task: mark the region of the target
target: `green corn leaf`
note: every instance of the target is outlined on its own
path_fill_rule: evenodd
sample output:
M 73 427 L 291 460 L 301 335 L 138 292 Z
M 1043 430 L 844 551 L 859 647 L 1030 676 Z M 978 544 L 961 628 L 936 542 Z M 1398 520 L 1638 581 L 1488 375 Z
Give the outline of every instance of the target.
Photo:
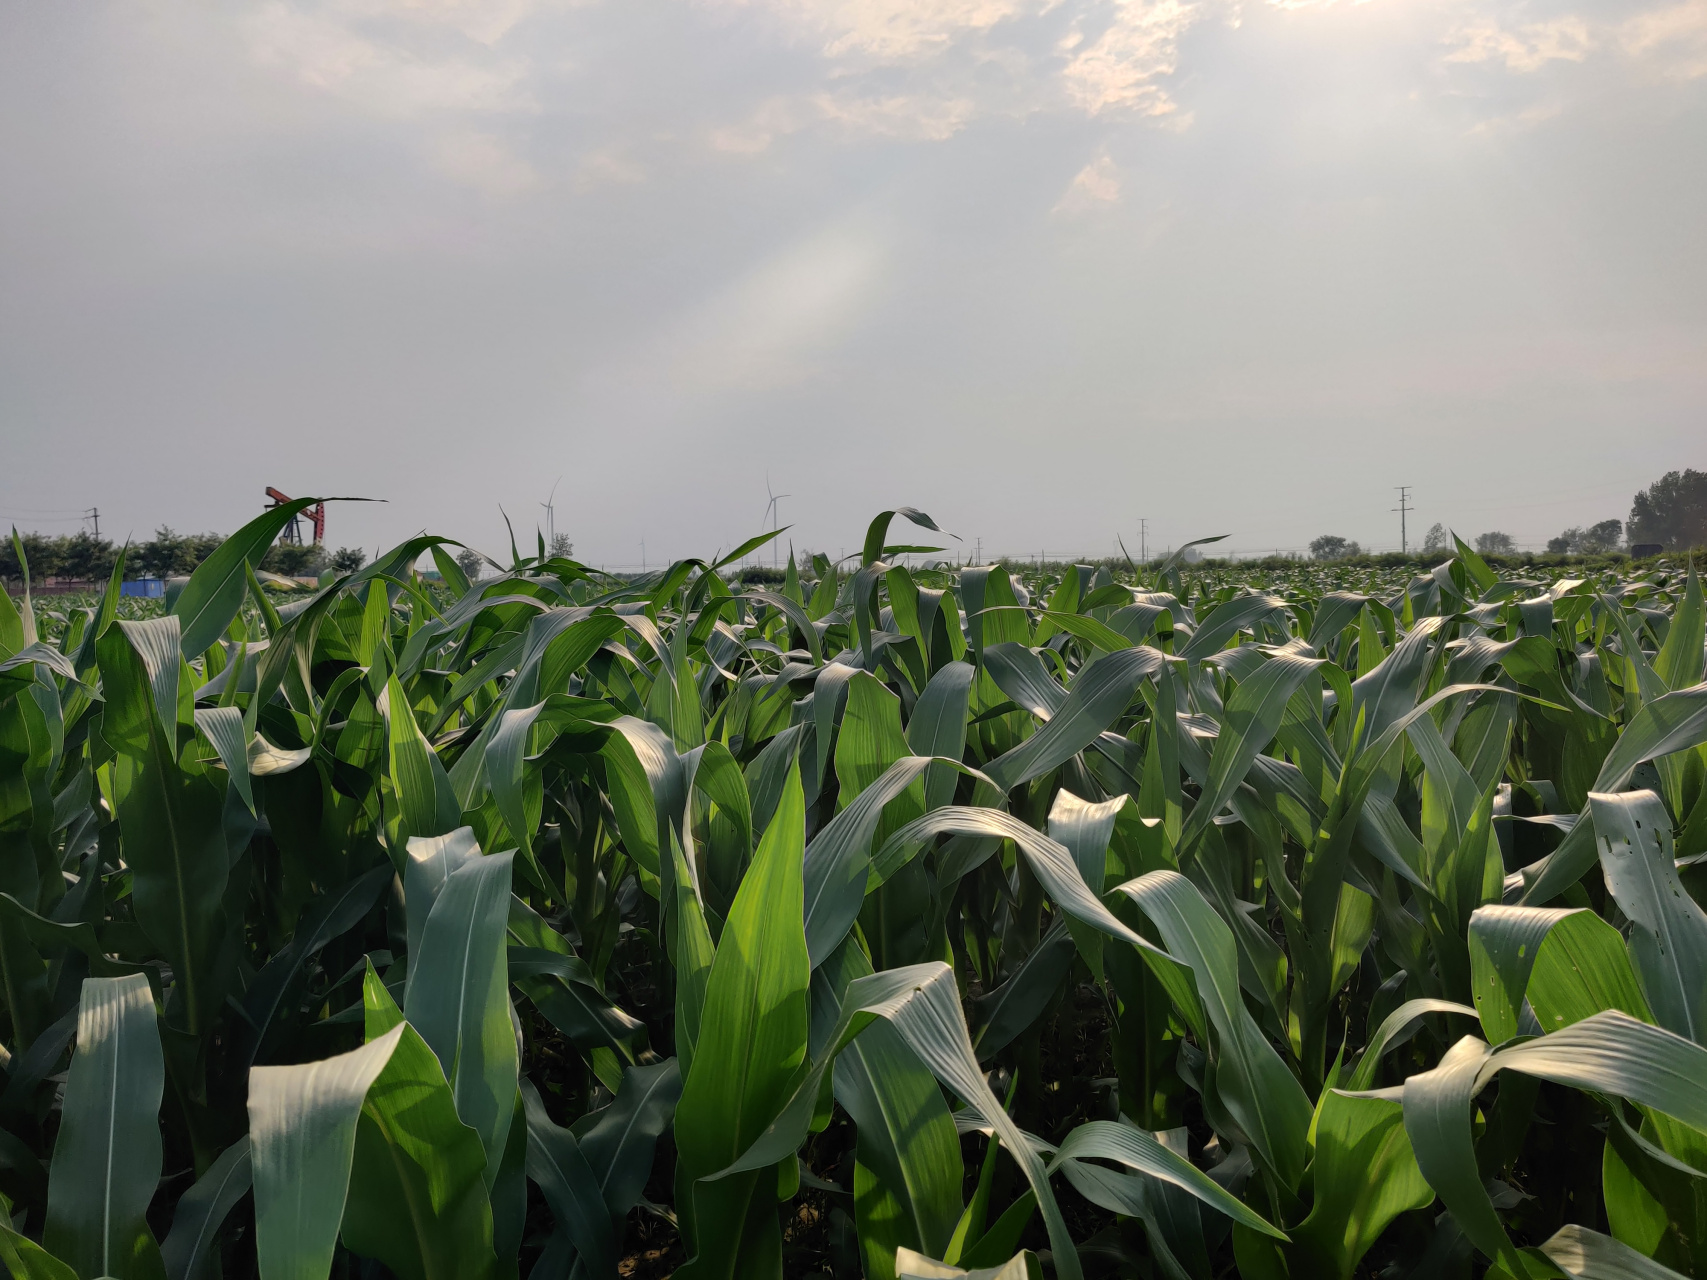
M 11 1227 L 9 1210 L 0 1223 L 0 1264 L 5 1266 L 13 1280 L 79 1280 L 78 1272 Z
M 1390 1048 L 1403 1043 L 1404 1035 L 1428 1014 L 1446 1014 L 1477 1018 L 1478 1010 L 1458 1003 L 1432 998 L 1408 1000 L 1386 1017 L 1372 1037 L 1357 1065 L 1347 1080 L 1347 1092 L 1367 1090 L 1372 1086 L 1382 1055 Z
M 244 1017 L 239 1036 L 244 1064 L 251 1065 L 288 994 L 311 959 L 330 942 L 352 930 L 368 913 L 394 878 L 388 862 L 347 882 L 342 888 L 312 901 L 302 913 L 291 941 L 271 958 L 250 983 L 243 997 Z
M 1678 1280 L 1679 1273 L 1654 1261 L 1614 1239 L 1576 1224 L 1567 1224 L 1540 1246 L 1537 1251 L 1567 1275 L 1582 1280 Z
M 615 1275 L 617 1242 L 607 1206 L 595 1175 L 572 1132 L 552 1123 L 533 1084 L 523 1081 L 522 1094 L 526 1108 L 528 1177 L 540 1187 L 561 1230 L 566 1232 L 578 1255 L 578 1265 L 589 1277 Z
M 376 704 L 388 727 L 389 778 L 396 805 L 394 847 L 398 863 L 409 837 L 443 835 L 461 825 L 460 807 L 446 772 L 420 729 L 396 675 L 392 673 Z
M 1374 1245 L 1390 1222 L 1401 1213 L 1431 1205 L 1436 1195 L 1418 1167 L 1404 1123 L 1402 1105 L 1385 1099 L 1352 1096 L 1330 1089 L 1321 1098 L 1315 1122 L 1315 1153 L 1312 1165 L 1313 1201 L 1310 1215 L 1292 1231 L 1296 1271 L 1351 1280 L 1363 1255 Z
M 1221 728 L 1211 758 L 1208 778 L 1200 799 L 1187 816 L 1180 840 L 1180 849 L 1190 849 L 1215 816 L 1225 808 L 1235 789 L 1242 783 L 1257 755 L 1271 743 L 1291 698 L 1305 679 L 1320 665 L 1320 660 L 1280 654 L 1273 656 L 1237 687 L 1226 703 Z
M 367 1088 L 357 1123 L 341 1235 L 344 1245 L 357 1254 L 377 1259 L 403 1280 L 481 1280 L 494 1275 L 493 1213 L 486 1186 L 486 1162 L 479 1136 L 459 1120 L 452 1093 L 431 1047 L 405 1022 L 372 1044 L 397 1036 L 384 1066 Z
M 613 1103 L 582 1118 L 574 1127 L 579 1147 L 593 1172 L 612 1219 L 619 1221 L 642 1200 L 658 1140 L 671 1127 L 682 1090 L 682 1079 L 677 1060 L 673 1058 L 649 1065 L 626 1067 Z
M 791 1155 L 805 1138 L 815 1109 L 821 1080 L 844 1048 L 877 1019 L 882 1017 L 940 1083 L 965 1102 L 968 1114 L 997 1135 L 1016 1160 L 1040 1206 L 1061 1274 L 1075 1280 L 1083 1277 L 1067 1229 L 1048 1182 L 1047 1171 L 1033 1142 L 1022 1134 L 988 1088 L 970 1043 L 951 968 L 937 961 L 883 971 L 850 982 L 833 1026 L 822 1039 L 823 1048 L 808 1071 L 802 1071 L 792 1096 L 770 1113 L 774 1118 L 734 1162 L 713 1175 L 718 1181 L 764 1169 Z M 678 1135 L 685 1120 L 678 1114 Z
M 985 772 L 1002 790 L 1009 790 L 1052 770 L 1095 741 L 1130 704 L 1142 681 L 1155 675 L 1166 663 L 1166 657 L 1154 649 L 1134 646 L 1109 655 L 1081 674 L 1066 698 L 1042 729 L 986 767 Z
M 1707 604 L 1704 600 L 1701 582 L 1693 561 L 1691 561 L 1684 593 L 1671 619 L 1665 639 L 1653 662 L 1653 670 L 1669 690 L 1679 690 L 1699 684 L 1707 672 Z
M 248 576 L 289 521 L 322 499 L 306 497 L 269 509 L 222 543 L 194 572 L 169 609 L 181 622 L 181 650 L 186 659 L 198 656 L 218 640 L 237 614 L 248 588 Z
M 1202 1006 L 1218 1036 L 1218 1087 L 1228 1110 L 1249 1137 L 1256 1150 L 1287 1187 L 1296 1187 L 1304 1172 L 1311 1108 L 1305 1093 L 1247 1011 L 1240 994 L 1234 935 L 1193 884 L 1177 873 L 1157 870 L 1120 886 L 1120 891 L 1133 899 L 1162 935 L 1169 957 L 1191 969 Z
M 966 724 L 971 706 L 971 682 L 978 672 L 969 662 L 947 662 L 933 676 L 920 694 L 906 725 L 906 746 L 914 756 L 943 756 L 948 759 L 961 759 L 966 753 Z M 925 809 L 938 809 L 954 797 L 954 773 L 945 765 L 929 771 L 925 777 Z
M 1618 1096 L 1677 1119 L 1692 1128 L 1707 1128 L 1707 1050 L 1680 1036 L 1617 1011 L 1605 1011 L 1535 1040 L 1497 1051 L 1469 1036 L 1459 1041 L 1433 1070 L 1408 1077 L 1402 1090 L 1405 1123 L 1419 1167 L 1476 1247 L 1516 1277 L 1534 1274 L 1514 1246 L 1484 1190 L 1471 1137 L 1472 1099 L 1499 1070 L 1508 1069 L 1581 1089 Z
M 407 1020 L 437 1055 L 451 1084 L 457 1115 L 479 1135 L 486 1154 L 488 1186 L 496 1175 L 514 1110 L 518 1058 L 509 1002 L 506 945 L 513 851 L 468 860 L 447 876 L 428 916 L 411 968 L 404 1010 Z
M 1072 934 L 1067 930 L 1067 917 L 1062 916 L 1002 984 L 972 1003 L 973 1045 L 982 1061 L 988 1061 L 1037 1020 L 1070 970 L 1076 952 Z
M 774 1205 L 774 1179 L 765 1186 L 759 1168 L 714 1184 L 700 1181 L 728 1166 L 755 1142 L 768 1122 L 781 1110 L 806 1071 L 809 960 L 805 942 L 801 872 L 804 843 L 804 804 L 797 770 L 791 770 L 781 801 L 738 892 L 710 970 L 699 1039 L 683 1087 L 676 1123 L 680 1184 L 692 1204 L 678 1203 L 678 1211 L 689 1223 L 692 1257 L 682 1277 L 781 1274 L 781 1240 Z
M 250 776 L 250 753 L 243 713 L 236 706 L 222 706 L 211 708 L 197 708 L 194 714 L 196 727 L 214 748 L 227 772 L 229 784 L 237 793 L 245 806 L 253 814 L 255 810 L 253 788 Z
M 159 1251 L 145 1216 L 161 1173 L 162 1153 L 159 1114 L 164 1085 L 164 1062 L 153 995 L 145 975 L 90 979 L 83 982 L 78 1023 L 78 1044 L 66 1081 L 62 1118 L 50 1170 L 44 1247 L 85 1276 L 145 1280 L 163 1275 Z
M 1554 910 L 1516 906 L 1482 906 L 1471 916 L 1469 936 L 1474 995 L 1486 1038 L 1495 1045 L 1518 1035 L 1518 1011 L 1527 998 L 1545 1030 L 1551 1031 L 1603 1009 L 1616 1008 L 1647 1021 L 1652 1019 L 1617 931 L 1587 910 Z
M 1659 797 L 1649 790 L 1619 795 L 1591 793 L 1590 807 L 1608 891 L 1632 922 L 1627 946 L 1641 989 L 1659 1025 L 1700 1042 L 1707 1033 L 1707 915 L 1683 889 L 1674 862 L 1669 818 Z
M 250 1073 L 248 1105 L 256 1219 L 256 1246 L 262 1280 L 327 1280 L 343 1217 L 356 1141 L 357 1124 L 370 1086 L 385 1068 L 407 1027 L 400 1023 L 385 1034 L 346 1054 L 298 1066 L 256 1067 Z
M 231 1209 L 252 1187 L 252 1164 L 249 1138 L 245 1135 L 225 1150 L 181 1198 L 175 1210 L 172 1228 L 160 1249 L 168 1280 L 200 1280 L 217 1275 L 218 1234 Z
M 856 1187 L 856 1218 L 869 1279 L 886 1273 L 900 1247 L 916 1247 L 935 1255 L 946 1250 L 963 1209 L 960 1189 L 963 1173 L 958 1134 L 936 1081 L 890 1027 L 878 1023 L 866 1029 L 838 1058 L 834 1071 L 836 1097 L 856 1124 L 858 1165 L 867 1173 L 868 1187 Z
M 542 948 L 510 946 L 507 953 L 508 976 L 550 1022 L 587 1055 L 595 1048 L 607 1049 L 627 1062 L 633 1062 L 646 1037 L 645 1025 L 616 1006 L 601 992 L 589 967 L 577 957 Z
M 1169 1149 L 1150 1134 L 1127 1123 L 1092 1120 L 1075 1128 L 1064 1138 L 1053 1159 L 1051 1169 L 1062 1162 L 1101 1159 L 1114 1161 L 1145 1176 L 1176 1187 L 1247 1228 L 1283 1241 L 1287 1236 L 1182 1156 Z

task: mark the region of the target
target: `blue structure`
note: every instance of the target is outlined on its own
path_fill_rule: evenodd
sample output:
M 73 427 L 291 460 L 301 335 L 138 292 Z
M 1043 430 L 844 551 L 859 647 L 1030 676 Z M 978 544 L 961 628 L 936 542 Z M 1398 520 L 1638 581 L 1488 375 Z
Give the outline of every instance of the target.
M 155 577 L 120 582 L 120 596 L 147 598 L 163 598 L 165 593 L 165 582 Z

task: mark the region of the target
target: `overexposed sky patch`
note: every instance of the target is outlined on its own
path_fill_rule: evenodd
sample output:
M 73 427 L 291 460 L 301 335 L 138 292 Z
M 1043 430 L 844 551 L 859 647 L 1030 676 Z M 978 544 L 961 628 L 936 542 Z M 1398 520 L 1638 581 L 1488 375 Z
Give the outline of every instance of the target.
M 1321 531 L 1396 544 L 1392 485 L 1412 485 L 1419 518 L 1541 542 L 1560 528 L 1624 514 L 1639 482 L 1707 461 L 1707 172 L 1707 0 L 274 0 L 232 8 L 102 0 L 0 8 L 0 443 L 0 520 L 65 532 L 98 505 L 104 531 L 234 527 L 258 509 L 262 486 L 383 496 L 388 504 L 333 511 L 331 540 L 374 547 L 425 527 L 502 546 L 502 506 L 523 528 L 559 473 L 558 521 L 592 560 L 616 565 L 727 546 L 757 527 L 767 469 L 805 546 L 854 543 L 871 511 L 908 502 L 991 550 L 1103 554 L 1147 519 L 1153 546 L 1223 531 L 1241 548 L 1299 547 Z

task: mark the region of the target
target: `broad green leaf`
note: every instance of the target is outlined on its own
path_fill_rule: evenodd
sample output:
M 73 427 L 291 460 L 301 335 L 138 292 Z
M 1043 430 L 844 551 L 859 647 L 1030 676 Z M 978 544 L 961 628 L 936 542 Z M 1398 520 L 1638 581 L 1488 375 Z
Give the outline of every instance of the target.
M 1257 755 L 1269 745 L 1279 727 L 1289 701 L 1304 680 L 1321 664 L 1318 660 L 1277 653 L 1237 686 L 1226 704 L 1202 796 L 1187 817 L 1180 841 L 1181 850 L 1190 849 L 1212 820 L 1220 813 L 1245 777 Z
M 327 1280 L 345 1208 L 355 1148 L 357 1126 L 369 1088 L 385 1068 L 408 1026 L 400 1023 L 380 1037 L 349 1053 L 303 1065 L 254 1068 L 250 1073 L 248 1106 L 256 1215 L 256 1246 L 262 1280 Z
M 136 920 L 170 962 L 175 987 L 167 1016 L 198 1036 L 209 1026 L 224 997 L 216 967 L 226 928 L 224 897 L 230 862 L 223 821 L 225 787 L 179 767 L 176 710 L 156 715 L 156 696 L 178 698 L 175 674 L 170 688 L 150 680 L 144 652 L 168 630 L 141 623 L 112 626 L 98 643 L 106 705 L 101 724 L 103 736 L 114 752 L 113 791 L 127 860 L 133 871 Z M 170 664 L 175 672 L 181 660 L 173 657 Z
M 1073 1129 L 1063 1140 L 1052 1161 L 1051 1167 L 1070 1160 L 1104 1159 L 1114 1161 L 1145 1176 L 1174 1186 L 1246 1227 L 1283 1241 L 1287 1236 L 1186 1159 L 1143 1130 L 1124 1122 L 1090 1121 Z
M 195 725 L 214 747 L 233 787 L 252 814 L 254 810 L 253 789 L 250 776 L 250 754 L 243 714 L 236 706 L 198 707 L 195 711 Z
M 0 1219 L 0 1264 L 5 1266 L 13 1280 L 79 1280 L 77 1273 L 69 1266 L 49 1253 L 40 1246 L 11 1227 L 9 1210 L 4 1219 Z
M 869 1278 L 891 1273 L 897 1248 L 916 1247 L 934 1255 L 946 1250 L 963 1209 L 961 1195 L 963 1171 L 958 1134 L 935 1079 L 889 1026 L 872 1024 L 846 1047 L 834 1066 L 835 1095 L 857 1126 L 857 1163 L 866 1171 L 869 1184 L 863 1196 L 856 1192 L 856 1214 Z M 879 1202 L 887 1212 L 873 1215 L 869 1208 Z M 863 953 L 852 947 L 857 962 L 864 962 Z
M 607 1276 L 615 1274 L 617 1242 L 609 1213 L 596 1178 L 572 1132 L 551 1122 L 541 1099 L 531 1082 L 522 1082 L 522 1094 L 526 1108 L 528 1177 L 539 1186 L 561 1230 L 567 1233 L 578 1254 L 578 1264 L 590 1276 Z
M 671 1127 L 683 1084 L 676 1058 L 648 1065 L 626 1067 L 613 1103 L 580 1119 L 575 1126 L 579 1147 L 593 1171 L 610 1214 L 618 1221 L 642 1200 L 659 1138 Z
M 404 1011 L 409 1022 L 436 1054 L 451 1085 L 457 1115 L 479 1135 L 486 1154 L 487 1182 L 495 1177 L 513 1113 L 519 1062 L 508 996 L 506 940 L 514 850 L 470 860 L 449 874 L 430 910 L 411 969 Z
M 971 682 L 978 673 L 969 662 L 947 662 L 933 676 L 920 694 L 906 725 L 906 745 L 913 756 L 944 756 L 948 759 L 961 759 L 966 753 L 966 719 L 971 706 Z M 954 771 L 946 765 L 938 765 L 925 775 L 925 809 L 938 809 L 954 798 Z
M 390 816 L 395 861 L 401 863 L 403 850 L 410 837 L 444 835 L 461 825 L 460 808 L 450 781 L 436 755 L 422 733 L 396 675 L 391 674 L 376 706 L 388 725 L 389 778 L 396 807 L 395 816 Z
M 1707 916 L 1683 888 L 1674 863 L 1669 817 L 1659 797 L 1649 790 L 1617 795 L 1591 793 L 1590 806 L 1607 889 L 1631 922 L 1627 946 L 1643 994 L 1659 1025 L 1700 1042 L 1707 1033 Z
M 1166 664 L 1165 656 L 1149 647 L 1133 647 L 1111 654 L 1081 673 L 1067 697 L 1039 731 L 988 765 L 984 771 L 1002 790 L 1009 790 L 1053 770 L 1096 740 L 1130 704 L 1143 680 L 1152 676 Z
M 45 1247 L 84 1276 L 147 1280 L 164 1275 L 159 1250 L 145 1217 L 161 1172 L 162 1154 L 159 1115 L 164 1085 L 164 1062 L 153 996 L 146 976 L 85 979 L 78 1022 L 78 1045 L 67 1076 L 61 1122 L 50 1169 Z
M 1076 947 L 1067 927 L 1067 918 L 1063 915 L 1012 972 L 1005 982 L 972 1003 L 973 1044 L 981 1059 L 987 1062 L 1036 1021 L 1072 967 Z
M 1313 1200 L 1310 1214 L 1292 1233 L 1298 1260 L 1294 1270 L 1351 1280 L 1363 1256 L 1398 1214 L 1430 1205 L 1436 1195 L 1418 1168 L 1403 1121 L 1403 1107 L 1395 1101 L 1350 1096 L 1330 1089 L 1321 1098 L 1314 1125 Z
M 406 1022 L 367 1047 L 397 1036 L 383 1068 L 368 1086 L 355 1128 L 354 1148 L 341 1233 L 343 1244 L 357 1254 L 379 1260 L 402 1280 L 479 1280 L 495 1274 L 492 1209 L 486 1186 L 486 1161 L 478 1134 L 459 1120 L 451 1089 L 432 1050 Z
M 822 1037 L 822 1049 L 783 1106 L 776 1108 L 773 1119 L 738 1159 L 715 1175 L 720 1181 L 767 1167 L 792 1154 L 804 1139 L 813 1116 L 823 1077 L 846 1047 L 878 1018 L 884 1019 L 938 1081 L 966 1104 L 966 1114 L 997 1135 L 1018 1163 L 1040 1207 L 1061 1275 L 1069 1280 L 1082 1280 L 1075 1249 L 1048 1183 L 1047 1171 L 1032 1141 L 1022 1134 L 990 1091 L 975 1057 L 960 1008 L 952 970 L 938 961 L 883 971 L 849 983 L 832 1028 Z
M 1535 1275 L 1511 1242 L 1483 1187 L 1471 1134 L 1472 1100 L 1500 1069 L 1507 1069 L 1592 1092 L 1611 1094 L 1662 1113 L 1696 1129 L 1707 1128 L 1707 1051 L 1690 1040 L 1617 1011 L 1605 1011 L 1537 1039 L 1496 1051 L 1470 1036 L 1458 1041 L 1435 1069 L 1408 1077 L 1402 1089 L 1405 1123 L 1419 1167 L 1475 1246 L 1515 1276 Z
M 1584 1280 L 1679 1280 L 1679 1274 L 1609 1237 L 1576 1224 L 1567 1224 L 1538 1247 L 1540 1253 L 1569 1276 Z
M 181 650 L 186 659 L 198 656 L 216 641 L 238 613 L 248 588 L 248 577 L 288 522 L 322 499 L 298 499 L 267 510 L 232 535 L 197 567 L 169 610 L 181 621 Z
M 1300 1085 L 1246 1010 L 1240 993 L 1235 942 L 1231 931 L 1192 883 L 1176 872 L 1155 871 L 1123 884 L 1119 890 L 1132 898 L 1161 934 L 1169 956 L 1192 970 L 1201 1004 L 1217 1034 L 1217 1086 L 1231 1116 L 1245 1131 L 1259 1155 L 1289 1188 L 1297 1186 L 1304 1172 L 1311 1107 Z
M 680 1274 L 687 1277 L 781 1274 L 780 1232 L 774 1208 L 775 1176 L 767 1185 L 762 1168 L 712 1184 L 700 1181 L 732 1164 L 755 1141 L 788 1100 L 806 1069 L 810 965 L 805 942 L 801 871 L 804 843 L 804 804 L 797 769 L 791 772 L 780 803 L 738 892 L 710 969 L 700 1034 L 677 1109 L 678 1182 L 691 1203 L 678 1204 L 691 1246 L 691 1260 Z
M 1347 1091 L 1367 1090 L 1372 1086 L 1382 1055 L 1391 1047 L 1403 1042 L 1402 1035 L 1428 1014 L 1447 1014 L 1477 1018 L 1478 1010 L 1453 1002 L 1430 998 L 1406 1001 L 1385 1019 L 1376 1031 L 1347 1081 Z
M 172 1228 L 161 1248 L 163 1264 L 169 1280 L 199 1280 L 217 1275 L 218 1235 L 229 1212 L 252 1187 L 252 1164 L 249 1138 L 245 1135 L 225 1150 L 180 1199 L 175 1210 Z

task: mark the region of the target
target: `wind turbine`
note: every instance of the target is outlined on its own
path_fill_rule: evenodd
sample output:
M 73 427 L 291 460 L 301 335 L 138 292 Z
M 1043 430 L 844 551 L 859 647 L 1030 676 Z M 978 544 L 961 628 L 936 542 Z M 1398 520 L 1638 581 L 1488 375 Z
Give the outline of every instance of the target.
M 767 494 L 769 498 L 765 519 L 771 523 L 774 532 L 779 526 L 779 517 L 778 504 L 782 498 L 792 497 L 788 494 L 775 494 L 771 489 L 768 471 L 766 477 Z M 778 552 L 776 543 L 773 538 L 773 568 L 778 567 Z
M 545 508 L 547 519 L 547 545 L 549 554 L 555 554 L 555 541 L 554 502 L 555 490 L 561 482 L 561 475 L 555 483 L 547 501 L 539 505 Z

